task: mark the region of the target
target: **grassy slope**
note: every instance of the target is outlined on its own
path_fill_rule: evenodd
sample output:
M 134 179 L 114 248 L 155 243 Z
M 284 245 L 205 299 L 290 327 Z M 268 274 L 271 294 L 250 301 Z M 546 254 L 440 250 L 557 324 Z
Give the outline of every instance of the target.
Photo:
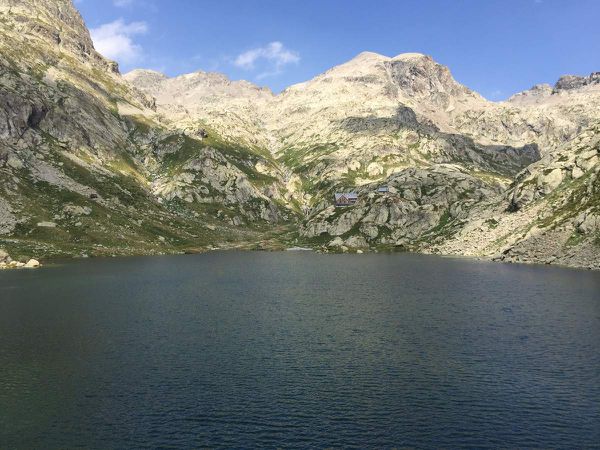
M 139 160 L 138 135 L 164 132 L 163 127 L 150 119 L 138 117 L 131 132 L 123 137 L 122 145 L 103 149 L 102 162 L 87 150 L 74 147 L 41 130 L 29 130 L 41 138 L 44 149 L 40 157 L 74 181 L 98 193 L 97 199 L 42 181 L 36 181 L 27 167 L 20 169 L 0 168 L 0 195 L 8 200 L 20 222 L 12 234 L 0 236 L 0 246 L 16 257 L 44 257 L 80 255 L 145 254 L 205 249 L 214 246 L 254 245 L 273 228 L 265 222 L 235 228 L 217 217 L 217 213 L 228 213 L 227 208 L 210 204 L 185 204 L 181 201 L 161 202 L 148 192 L 153 175 Z M 41 102 L 55 107 L 71 98 L 87 101 L 86 112 L 101 121 L 107 115 L 127 126 L 131 119 L 119 117 L 117 103 L 122 102 L 140 107 L 125 85 L 101 70 L 83 65 L 67 54 L 43 54 L 35 45 L 24 42 L 17 48 L 0 44 L 3 73 L 11 82 L 1 87 L 8 90 L 20 86 L 21 101 L 36 104 Z M 264 151 L 229 145 L 211 131 L 208 139 L 201 141 L 184 136 L 171 138 L 182 140 L 177 151 L 159 162 L 159 172 L 177 173 L 184 164 L 208 146 L 217 150 L 233 165 L 243 172 L 258 187 L 272 184 L 276 179 L 255 170 L 254 165 L 259 160 L 266 160 Z M 69 79 L 50 86 L 43 80 L 51 65 L 58 65 L 62 74 Z M 64 209 L 74 206 L 90 208 L 90 213 L 77 216 L 66 215 Z M 55 228 L 39 227 L 40 221 L 57 223 Z M 40 150 L 32 147 L 27 151 L 30 155 L 40 154 Z M 10 37 L 0 31 L 0 36 L 6 45 Z M 75 158 L 66 157 L 65 152 L 72 154 Z M 57 97 L 59 103 L 51 105 Z

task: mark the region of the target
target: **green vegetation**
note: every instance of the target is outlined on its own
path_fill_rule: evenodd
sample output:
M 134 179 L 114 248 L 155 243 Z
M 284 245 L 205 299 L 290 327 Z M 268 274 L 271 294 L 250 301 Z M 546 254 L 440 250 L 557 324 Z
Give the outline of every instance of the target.
M 329 143 L 316 146 L 292 147 L 288 147 L 281 150 L 281 155 L 278 160 L 284 165 L 291 168 L 292 170 L 305 172 L 309 171 L 311 165 L 316 165 L 318 159 L 333 153 L 339 149 L 339 145 L 334 143 Z
M 498 227 L 499 223 L 496 219 L 490 218 L 491 219 L 487 219 L 485 222 L 488 226 L 490 229 L 494 229 Z
M 512 182 L 512 176 L 522 168 L 525 158 L 503 158 L 504 147 L 479 145 L 472 138 L 429 131 L 436 126 L 417 127 L 416 133 L 408 133 L 412 128 L 384 119 L 373 130 L 357 117 L 357 129 L 364 133 L 358 138 L 380 139 L 361 155 L 351 136 L 330 143 L 313 134 L 306 142 L 286 146 L 275 158 L 265 146 L 271 136 L 246 135 L 245 141 L 233 142 L 235 124 L 250 134 L 252 124 L 234 112 L 231 125 L 217 125 L 215 130 L 201 120 L 162 117 L 162 112 L 145 115 L 144 106 L 152 106 L 139 93 L 85 54 L 47 45 L 34 36 L 14 35 L 6 25 L 0 35 L 3 91 L 20 117 L 19 143 L 10 148 L 13 166 L 0 160 L 0 197 L 8 202 L 19 221 L 12 233 L 0 236 L 0 245 L 16 257 L 95 256 L 203 251 L 213 247 L 228 248 L 279 249 L 289 245 L 323 246 L 335 238 L 327 233 L 308 239 L 300 236 L 298 223 L 310 207 L 311 220 L 321 220 L 324 227 L 349 218 L 343 215 L 363 209 L 398 206 L 393 215 L 405 210 L 417 224 L 400 237 L 405 221 L 377 226 L 378 236 L 369 243 L 381 250 L 393 250 L 397 246 L 380 242 L 409 242 L 400 246 L 402 250 L 418 248 L 450 238 L 464 225 L 464 213 L 488 191 L 469 187 L 474 185 L 498 192 Z M 565 225 L 585 209 L 600 211 L 600 194 L 589 173 L 577 180 L 568 179 L 546 197 L 536 199 L 531 206 L 544 206 L 541 216 L 498 238 L 497 243 L 517 234 L 523 237 L 534 227 L 551 229 Z M 353 208 L 335 208 L 329 217 L 319 213 L 332 204 L 334 191 L 358 190 L 363 193 L 389 177 L 391 193 L 372 193 Z M 431 170 L 421 180 L 419 172 L 402 186 L 402 178 L 388 175 L 408 167 L 429 167 L 437 163 L 456 163 L 467 169 L 451 183 Z M 341 239 L 362 235 L 363 218 L 355 221 Z M 495 236 L 500 221 L 489 217 L 480 231 Z M 566 246 L 577 246 L 591 239 L 574 231 Z M 52 119 L 38 126 L 39 111 L 48 112 Z M 533 176 L 521 183 L 526 189 L 538 183 Z M 457 217 L 453 217 L 448 206 L 456 200 Z M 344 163 L 357 169 L 345 172 Z M 415 239 L 424 227 L 432 227 Z M 377 170 L 366 170 L 374 162 Z M 475 184 L 469 174 L 482 182 Z M 592 238 L 598 246 L 600 235 Z M 558 162 L 569 161 L 563 155 Z

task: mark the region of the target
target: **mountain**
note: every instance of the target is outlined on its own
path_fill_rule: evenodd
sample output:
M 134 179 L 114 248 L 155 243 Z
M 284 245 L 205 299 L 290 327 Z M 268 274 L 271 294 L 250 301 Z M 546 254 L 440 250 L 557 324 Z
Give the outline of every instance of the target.
M 88 31 L 70 0 L 0 0 L 0 243 L 12 256 L 103 255 L 171 252 L 213 246 L 225 247 L 260 240 L 278 223 L 289 221 L 292 214 L 279 194 L 282 184 L 267 173 L 274 167 L 271 156 L 240 145 L 229 145 L 217 136 L 200 129 L 181 129 L 160 118 L 156 111 L 156 101 L 123 80 L 115 63 L 104 58 L 95 51 Z
M 245 81 L 233 81 L 219 73 L 198 72 L 171 78 L 151 70 L 137 70 L 121 76 L 116 64 L 97 54 L 82 19 L 70 0 L 0 0 L 0 229 L 0 245 L 14 256 L 131 254 L 191 251 L 217 247 L 274 248 L 302 244 L 324 251 L 350 251 L 354 249 L 398 249 L 485 257 L 508 261 L 555 263 L 600 269 L 600 224 L 599 185 L 600 77 L 563 76 L 554 86 L 540 84 L 503 102 L 491 102 L 456 81 L 448 69 L 424 54 L 412 53 L 389 57 L 367 52 L 308 81 L 290 87 L 278 94 Z M 334 192 L 357 192 L 357 204 L 343 208 L 333 206 Z

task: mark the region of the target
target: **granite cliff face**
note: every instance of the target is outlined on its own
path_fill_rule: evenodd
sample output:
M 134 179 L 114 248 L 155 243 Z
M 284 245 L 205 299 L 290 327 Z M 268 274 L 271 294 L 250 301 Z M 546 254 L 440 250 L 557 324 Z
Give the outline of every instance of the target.
M 74 6 L 71 1 L 55 0 L 3 0 L 0 4 L 0 12 L 3 18 L 3 30 L 6 36 L 17 38 L 17 42 L 22 46 L 26 41 L 32 43 L 37 50 L 35 56 L 39 59 L 34 63 L 53 62 L 58 55 L 55 51 L 49 54 L 42 51 L 47 45 L 59 51 L 59 54 L 67 54 L 81 62 L 89 64 L 113 72 L 118 72 L 117 64 L 104 58 L 95 50 L 89 33 L 79 13 Z M 20 48 L 16 46 L 15 51 Z
M 121 77 L 117 65 L 98 54 L 78 13 L 69 0 L 0 0 L 0 247 L 21 255 L 152 253 L 235 246 L 271 248 L 286 245 L 309 245 L 327 252 L 393 248 L 488 257 L 508 261 L 540 262 L 599 268 L 598 140 L 600 119 L 600 80 L 597 73 L 586 77 L 564 76 L 553 86 L 540 84 L 501 103 L 490 102 L 453 79 L 449 70 L 426 55 L 412 53 L 389 57 L 367 52 L 304 83 L 291 86 L 278 95 L 245 81 L 231 81 L 221 74 L 201 72 L 171 78 L 154 71 L 136 70 Z M 345 209 L 333 206 L 334 192 L 358 192 L 358 203 Z
M 594 125 L 582 131 L 573 139 L 544 156 L 541 160 L 529 166 L 519 174 L 506 191 L 477 205 L 464 220 L 457 224 L 454 233 L 438 245 L 427 247 L 436 252 L 491 257 L 499 261 L 553 263 L 579 267 L 600 268 L 600 120 Z
M 57 255 L 128 254 L 170 252 L 189 248 L 226 247 L 259 240 L 276 224 L 289 221 L 293 216 L 282 197 L 283 184 L 266 172 L 278 173 L 271 156 L 241 145 L 228 144 L 217 135 L 200 130 L 176 128 L 157 114 L 155 100 L 123 80 L 116 65 L 97 53 L 80 16 L 69 0 L 37 1 L 0 0 L 0 240 L 0 246 L 13 255 Z

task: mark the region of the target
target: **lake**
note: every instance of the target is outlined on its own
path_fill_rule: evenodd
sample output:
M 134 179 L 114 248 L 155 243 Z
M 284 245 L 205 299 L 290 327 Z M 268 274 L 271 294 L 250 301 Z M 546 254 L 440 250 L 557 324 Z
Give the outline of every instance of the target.
M 596 446 L 600 443 L 600 273 L 541 266 L 515 265 L 407 254 L 323 255 L 307 252 L 218 252 L 198 255 L 79 260 L 37 270 L 0 271 L 0 448 L 257 448 L 355 447 L 382 448 L 531 447 L 576 448 Z

